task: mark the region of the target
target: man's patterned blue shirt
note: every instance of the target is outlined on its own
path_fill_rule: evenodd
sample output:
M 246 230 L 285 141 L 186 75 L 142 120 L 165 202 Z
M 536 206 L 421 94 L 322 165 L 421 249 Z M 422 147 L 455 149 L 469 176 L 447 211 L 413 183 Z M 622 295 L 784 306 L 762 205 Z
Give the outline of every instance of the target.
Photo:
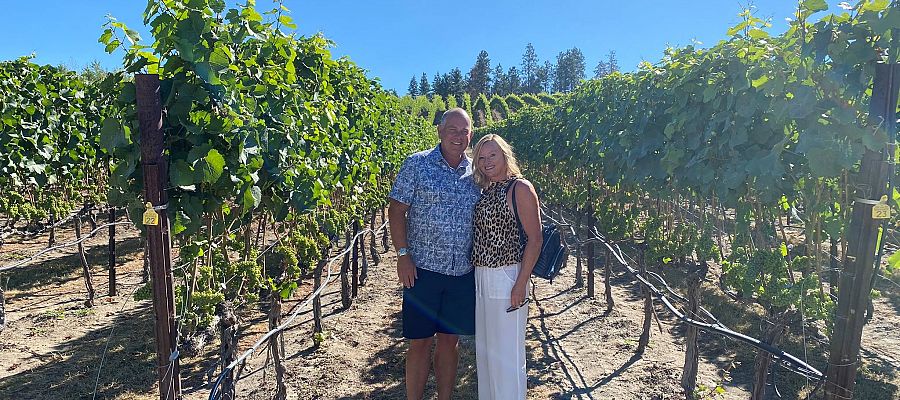
M 432 149 L 413 154 L 406 159 L 399 172 L 389 197 L 409 206 L 407 225 L 407 238 L 409 252 L 416 267 L 447 275 L 460 276 L 472 271 L 470 256 L 472 246 L 474 206 L 482 192 L 473 181 L 471 160 L 466 156 L 457 168 L 449 167 L 438 146 Z

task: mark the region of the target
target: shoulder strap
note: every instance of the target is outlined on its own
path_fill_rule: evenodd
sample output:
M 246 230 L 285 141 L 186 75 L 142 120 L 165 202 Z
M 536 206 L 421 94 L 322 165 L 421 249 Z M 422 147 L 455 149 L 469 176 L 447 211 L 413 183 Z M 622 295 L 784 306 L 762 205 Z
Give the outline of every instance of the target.
M 512 202 L 514 217 L 516 221 L 519 232 L 520 238 L 524 238 L 524 230 L 518 213 L 515 187 L 516 187 L 519 178 L 514 178 L 508 190 L 512 190 Z

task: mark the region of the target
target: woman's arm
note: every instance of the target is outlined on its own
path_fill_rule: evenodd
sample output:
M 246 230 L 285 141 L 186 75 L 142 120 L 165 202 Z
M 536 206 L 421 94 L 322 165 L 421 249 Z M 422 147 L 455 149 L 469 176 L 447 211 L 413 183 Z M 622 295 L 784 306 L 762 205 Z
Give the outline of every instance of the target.
M 533 186 L 529 181 L 523 179 L 517 181 L 513 189 L 515 193 L 519 218 L 528 240 L 525 247 L 520 272 L 511 292 L 511 306 L 516 307 L 520 306 L 525 300 L 527 283 L 540 253 L 543 239 L 538 197 Z

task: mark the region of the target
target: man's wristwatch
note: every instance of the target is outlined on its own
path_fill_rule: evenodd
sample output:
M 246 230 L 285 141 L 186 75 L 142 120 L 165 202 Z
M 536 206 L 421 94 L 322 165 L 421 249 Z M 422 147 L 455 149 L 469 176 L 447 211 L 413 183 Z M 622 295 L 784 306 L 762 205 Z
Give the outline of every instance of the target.
M 402 247 L 397 250 L 397 256 L 400 257 L 408 255 L 408 248 L 406 247 Z

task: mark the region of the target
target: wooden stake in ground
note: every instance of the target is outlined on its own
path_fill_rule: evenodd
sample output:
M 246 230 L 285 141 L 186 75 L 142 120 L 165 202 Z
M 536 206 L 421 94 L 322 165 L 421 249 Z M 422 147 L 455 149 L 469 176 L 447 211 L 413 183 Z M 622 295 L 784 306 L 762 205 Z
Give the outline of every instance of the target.
M 865 311 L 871 291 L 872 278 L 875 270 L 874 263 L 879 221 L 872 218 L 872 207 L 886 192 L 889 167 L 885 153 L 893 154 L 895 146 L 889 143 L 883 151 L 866 150 L 862 159 L 854 196 L 858 199 L 853 203 L 851 221 L 848 233 L 849 245 L 847 259 L 841 275 L 835 321 L 825 387 L 825 400 L 840 400 L 853 397 Z M 896 113 L 900 80 L 900 64 L 876 64 L 870 107 L 870 123 L 878 127 L 887 138 L 894 138 L 896 133 Z
M 608 313 L 612 311 L 614 307 L 614 301 L 611 290 L 611 281 L 610 283 L 611 275 L 611 252 L 607 249 L 605 253 L 604 272 L 604 278 L 605 294 L 607 306 L 606 311 Z
M 221 400 L 234 400 L 236 397 L 234 382 L 235 375 L 233 369 L 225 371 L 225 368 L 233 362 L 236 358 L 238 336 L 237 335 L 237 319 L 231 310 L 227 308 L 224 302 L 216 306 L 216 311 L 219 316 L 220 338 L 220 364 L 223 371 L 226 375 L 221 384 L 219 391 L 222 395 Z
M 87 262 L 81 235 L 81 226 L 82 222 L 80 212 L 79 215 L 75 217 L 75 231 L 80 262 L 82 266 L 86 287 L 88 297 L 87 298 L 85 304 L 88 307 L 93 307 L 94 303 L 95 293 L 92 282 L 92 279 L 89 266 Z
M 370 238 L 370 251 L 372 258 L 373 264 L 376 266 L 380 264 L 380 256 L 376 248 L 376 234 L 375 230 L 377 229 L 376 222 L 376 213 L 377 212 L 373 211 L 371 216 L 370 223 L 370 229 L 372 230 Z
M 768 330 L 764 325 L 761 330 L 766 332 L 763 341 L 774 347 L 778 346 L 786 330 L 795 314 L 795 311 L 778 311 L 768 310 L 767 315 L 773 318 L 764 319 L 763 324 L 765 325 L 767 320 L 770 325 Z M 753 383 L 751 396 L 751 400 L 764 400 L 772 358 L 771 354 L 765 350 L 759 349 L 755 358 Z
M 5 305 L 5 297 L 4 290 L 2 286 L 0 286 L 0 333 L 4 330 L 6 324 Z
M 321 298 L 321 294 L 314 296 L 313 303 L 313 311 L 314 333 L 323 333 Z M 314 291 L 318 290 L 322 284 L 322 279 L 323 271 L 327 263 L 328 250 L 323 250 L 322 255 L 322 259 L 318 262 L 314 271 Z
M 586 244 L 587 248 L 586 254 L 587 262 L 587 294 L 589 298 L 594 298 L 595 294 L 595 279 L 594 275 L 595 269 L 595 242 L 592 241 Z
M 693 398 L 693 394 L 696 387 L 699 357 L 699 352 L 697 344 L 699 334 L 699 330 L 696 326 L 688 325 L 685 343 L 686 351 L 681 385 L 685 392 L 688 398 Z M 688 289 L 687 292 L 688 304 L 684 312 L 687 317 L 696 319 L 700 303 L 700 289 L 702 281 L 707 272 L 708 267 L 704 266 L 697 266 L 689 271 L 687 278 Z
M 640 354 L 644 352 L 649 343 L 650 335 L 650 330 L 652 322 L 653 312 L 653 307 L 651 293 L 650 291 L 641 285 L 641 291 L 644 297 L 644 319 L 642 327 L 642 332 L 639 339 L 637 353 Z M 644 254 L 646 246 L 645 242 L 638 243 L 639 253 L 639 270 L 642 276 L 646 276 L 646 266 Z
M 343 257 L 340 271 L 341 287 L 341 300 L 343 309 L 349 309 L 352 303 L 352 293 L 350 278 L 350 252 L 346 252 Z M 350 245 L 353 236 L 348 229 L 345 235 L 346 243 Z
M 145 195 L 158 217 L 155 225 L 145 224 L 149 262 L 152 276 L 153 301 L 155 316 L 155 332 L 157 348 L 157 368 L 161 400 L 182 400 L 179 360 L 171 355 L 176 351 L 177 330 L 175 319 L 174 294 L 172 278 L 169 229 L 166 208 L 168 200 L 165 189 L 168 185 L 167 162 L 163 155 L 162 107 L 160 101 L 160 78 L 154 74 L 137 74 L 135 78 L 137 111 L 139 121 L 141 144 L 141 157 Z
M 110 224 L 109 229 L 109 239 L 108 243 L 109 261 L 108 267 L 109 279 L 109 296 L 112 297 L 117 295 L 116 286 L 116 244 L 115 239 L 116 229 L 114 224 L 116 220 L 116 212 L 115 207 L 109 205 L 109 210 L 108 223 Z
M 359 249 L 362 245 L 361 237 L 357 236 L 360 230 L 360 224 L 357 219 L 353 224 L 353 234 L 351 238 L 353 241 L 352 246 L 351 265 L 352 277 L 351 294 L 352 298 L 356 298 L 358 295 L 358 289 L 360 285 L 360 276 L 359 255 L 360 257 Z
M 286 385 L 284 380 L 285 370 L 283 363 L 284 354 L 283 345 L 282 332 L 277 332 L 269 338 L 268 343 L 276 374 L 276 381 L 277 391 L 273 398 L 275 400 L 284 400 L 286 397 Z M 281 325 L 282 319 L 281 313 L 282 311 L 282 299 L 279 292 L 272 292 L 271 297 L 269 316 L 269 330 L 273 330 Z

